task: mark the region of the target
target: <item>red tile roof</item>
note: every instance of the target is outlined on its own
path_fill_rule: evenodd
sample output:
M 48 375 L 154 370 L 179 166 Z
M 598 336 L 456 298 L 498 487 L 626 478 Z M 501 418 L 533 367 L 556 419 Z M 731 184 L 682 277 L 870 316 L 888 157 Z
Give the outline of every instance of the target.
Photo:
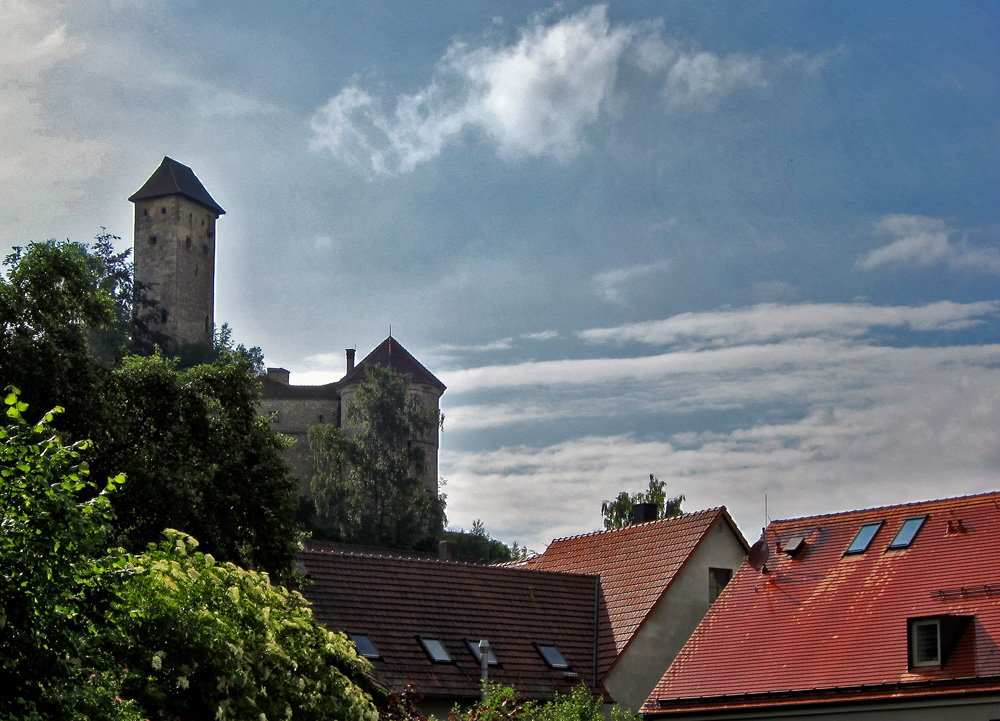
M 328 548 L 303 551 L 300 557 L 311 581 L 302 591 L 312 603 L 314 618 L 332 630 L 368 635 L 382 656 L 373 661 L 373 673 L 397 691 L 410 682 L 427 698 L 472 699 L 479 695 L 480 666 L 465 642 L 488 638 L 500 665 L 489 669 L 491 680 L 514 685 L 530 698 L 550 698 L 557 692 L 566 693 L 582 680 L 593 687 L 596 645 L 602 640 L 595 627 L 607 636 L 607 619 L 597 617 L 597 578 L 590 576 L 379 555 L 340 552 Z M 433 663 L 417 639 L 422 636 L 440 639 L 451 655 L 453 663 Z M 555 643 L 570 666 L 569 670 L 549 668 L 533 643 Z
M 160 165 L 137 192 L 127 200 L 134 202 L 143 199 L 174 195 L 182 195 L 204 206 L 218 215 L 222 215 L 226 213 L 211 196 L 194 173 L 191 168 L 165 156 Z
M 612 628 L 614 645 L 613 653 L 621 653 L 716 520 L 723 517 L 742 543 L 742 538 L 725 509 L 720 507 L 613 530 L 554 540 L 543 553 L 528 560 L 526 566 L 542 570 L 594 574 L 599 574 Z
M 770 523 L 764 535 L 769 551 L 765 574 L 744 562 L 643 706 L 643 713 L 660 714 L 820 702 L 835 699 L 872 699 L 1000 688 L 1000 529 L 1000 492 Z M 947 614 L 975 617 L 943 666 L 909 667 L 907 619 Z M 908 549 L 886 549 L 906 519 L 927 514 L 927 519 Z M 863 523 L 885 521 L 864 553 L 844 555 Z M 805 548 L 793 557 L 778 550 L 795 536 L 805 537 Z

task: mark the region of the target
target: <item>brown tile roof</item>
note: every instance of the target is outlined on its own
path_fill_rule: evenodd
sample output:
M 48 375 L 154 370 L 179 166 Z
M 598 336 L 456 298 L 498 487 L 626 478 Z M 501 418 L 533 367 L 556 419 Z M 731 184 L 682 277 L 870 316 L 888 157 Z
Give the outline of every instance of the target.
M 138 191 L 129 198 L 130 203 L 138 200 L 179 194 L 189 198 L 220 215 L 226 214 L 224 210 L 217 204 L 195 175 L 191 168 L 165 156 L 160 165 Z
M 611 622 L 616 653 L 621 654 L 636 632 L 715 521 L 723 517 L 742 543 L 742 538 L 725 509 L 720 507 L 613 530 L 554 540 L 543 553 L 528 560 L 526 566 L 542 570 L 599 574 Z
M 365 381 L 366 375 L 365 369 L 368 363 L 390 368 L 398 373 L 410 375 L 412 382 L 429 384 L 443 392 L 447 387 L 409 353 L 397 340 L 389 336 L 340 381 L 340 384 Z
M 428 698 L 473 699 L 479 695 L 479 664 L 465 643 L 487 637 L 501 665 L 489 668 L 491 680 L 513 685 L 530 698 L 549 698 L 556 692 L 567 692 L 581 680 L 593 686 L 595 649 L 595 615 L 600 609 L 596 577 L 370 554 L 356 554 L 317 549 L 301 552 L 300 559 L 311 581 L 302 591 L 312 603 L 314 618 L 332 630 L 368 635 L 382 657 L 373 661 L 373 672 L 396 690 L 411 682 Z M 550 669 L 533 643 L 555 643 L 578 678 L 568 677 L 565 669 Z M 433 663 L 417 640 L 420 636 L 440 639 L 452 657 L 453 663 Z M 598 618 L 598 628 L 607 629 L 607 620 Z
M 763 534 L 769 551 L 765 574 L 744 563 L 677 657 L 645 704 L 643 713 L 664 714 L 862 699 L 890 699 L 1000 689 L 1000 569 L 1000 493 L 995 493 L 772 522 Z M 943 666 L 909 667 L 907 619 L 948 615 L 975 616 Z M 890 551 L 888 547 L 906 519 L 926 515 L 926 519 L 909 547 Z M 864 553 L 844 555 L 863 523 L 884 522 Z M 793 557 L 778 550 L 797 535 L 805 539 L 805 548 Z

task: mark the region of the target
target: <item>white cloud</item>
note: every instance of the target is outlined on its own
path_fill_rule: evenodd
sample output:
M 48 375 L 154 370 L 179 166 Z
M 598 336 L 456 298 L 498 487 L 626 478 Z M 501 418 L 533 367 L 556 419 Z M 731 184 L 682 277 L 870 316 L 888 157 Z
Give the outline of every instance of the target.
M 738 89 L 745 88 L 751 89 L 766 87 L 766 82 L 763 75 L 763 63 L 760 58 L 739 54 L 735 54 L 722 57 L 708 52 L 699 52 L 678 57 L 668 72 L 664 93 L 669 107 L 698 110 L 709 110 L 717 106 L 721 99 Z
M 670 263 L 666 261 L 662 261 L 653 263 L 614 269 L 599 273 L 593 277 L 602 297 L 607 301 L 623 305 L 626 301 L 626 286 L 639 281 L 643 277 L 662 272 L 670 267 Z
M 877 232 L 897 238 L 891 243 L 871 251 L 857 261 L 856 267 L 862 270 L 871 270 L 884 265 L 927 267 L 944 263 L 954 270 L 965 270 L 1000 274 L 1000 250 L 994 247 L 973 247 L 963 240 L 953 242 L 956 231 L 940 219 L 923 216 L 897 214 L 884 216 L 875 226 Z
M 441 59 L 434 79 L 418 92 L 397 97 L 394 113 L 383 112 L 380 102 L 356 85 L 348 86 L 319 109 L 312 119 L 312 148 L 325 149 L 341 160 L 381 173 L 405 172 L 441 152 L 444 145 L 468 130 L 479 130 L 491 138 L 503 155 L 547 155 L 564 160 L 576 155 L 584 145 L 584 130 L 598 119 L 614 88 L 618 63 L 633 34 L 629 27 L 610 27 L 604 6 L 592 7 L 548 25 L 538 16 L 521 31 L 517 42 L 508 46 L 474 48 L 456 41 Z
M 826 337 L 854 337 L 866 334 L 874 327 L 890 327 L 920 331 L 957 330 L 977 324 L 985 317 L 1000 315 L 1000 301 L 986 301 L 964 304 L 947 301 L 941 301 L 921 306 L 875 306 L 868 304 L 760 304 L 748 308 L 698 313 L 684 313 L 666 319 L 628 324 L 616 327 L 589 329 L 576 333 L 581 339 L 591 343 L 613 343 L 638 342 L 653 345 L 666 345 L 682 342 L 713 345 L 774 342 L 783 339 L 813 336 Z
M 507 350 L 512 349 L 513 337 L 505 338 L 478 345 L 443 344 L 436 347 L 434 351 L 447 353 L 458 352 L 471 352 L 476 353 L 491 352 L 501 350 Z
M 412 93 L 398 95 L 391 109 L 354 81 L 317 110 L 311 121 L 313 150 L 326 150 L 341 161 L 374 174 L 404 173 L 441 153 L 445 146 L 471 130 L 488 136 L 502 157 L 548 156 L 563 162 L 578 155 L 587 145 L 587 131 L 612 109 L 621 63 L 632 63 L 653 78 L 663 76 L 663 93 L 669 109 L 710 112 L 726 96 L 738 90 L 766 87 L 763 59 L 745 54 L 721 55 L 701 50 L 682 51 L 663 40 L 659 23 L 611 25 L 604 5 L 595 5 L 553 21 L 539 14 L 520 30 L 516 43 L 478 46 L 456 40 L 440 59 L 429 83 Z
M 545 341 L 554 339 L 560 336 L 559 332 L 554 330 L 548 330 L 532 333 L 522 334 L 521 338 L 529 340 Z

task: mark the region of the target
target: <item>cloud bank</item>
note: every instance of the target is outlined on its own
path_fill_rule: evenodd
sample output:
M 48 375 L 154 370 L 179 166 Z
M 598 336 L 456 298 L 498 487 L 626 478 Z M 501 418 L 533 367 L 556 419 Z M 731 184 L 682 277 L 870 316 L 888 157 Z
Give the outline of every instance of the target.
M 539 14 L 519 30 L 517 41 L 508 44 L 455 42 L 446 50 L 427 85 L 411 93 L 398 95 L 394 101 L 384 101 L 355 82 L 345 87 L 317 110 L 311 119 L 312 149 L 327 151 L 339 160 L 374 175 L 405 173 L 433 158 L 468 132 L 490 139 L 500 157 L 546 156 L 565 162 L 586 148 L 588 129 L 615 112 L 618 75 L 623 63 L 630 63 L 658 81 L 667 111 L 706 112 L 715 109 L 723 98 L 739 90 L 766 87 L 763 59 L 745 54 L 720 55 L 697 49 L 679 49 L 663 41 L 657 28 L 649 24 L 611 24 L 604 5 L 596 5 L 550 22 L 550 15 Z
M 939 345 L 943 334 L 998 320 L 1000 303 L 940 303 L 919 306 L 880 307 L 861 304 L 760 305 L 580 332 L 576 336 L 590 343 L 668 346 L 664 353 L 546 361 L 460 370 L 441 376 L 448 385 L 446 447 L 451 433 L 517 430 L 538 441 L 477 450 L 445 450 L 440 457 L 453 494 L 448 516 L 458 523 L 474 509 L 491 508 L 488 528 L 540 550 L 552 537 L 590 531 L 600 526 L 599 504 L 622 490 L 640 490 L 649 472 L 667 481 L 671 493 L 685 493 L 689 510 L 725 504 L 752 541 L 762 524 L 765 493 L 772 517 L 787 517 L 995 489 L 1000 465 L 1000 345 Z M 908 344 L 886 343 L 886 327 L 908 335 Z M 918 337 L 933 330 L 933 345 L 919 346 Z M 580 426 L 607 430 L 580 435 Z
M 877 232 L 896 238 L 891 243 L 871 251 L 857 261 L 856 268 L 868 271 L 884 266 L 924 268 L 943 264 L 953 270 L 982 272 L 1000 274 L 1000 251 L 995 247 L 973 247 L 964 240 L 954 241 L 957 232 L 940 219 L 916 215 L 895 214 L 884 216 L 875 226 Z

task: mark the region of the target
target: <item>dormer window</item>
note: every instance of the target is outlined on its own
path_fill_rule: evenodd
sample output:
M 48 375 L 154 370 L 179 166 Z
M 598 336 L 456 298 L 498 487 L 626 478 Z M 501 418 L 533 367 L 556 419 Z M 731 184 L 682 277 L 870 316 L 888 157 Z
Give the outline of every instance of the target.
M 864 524 L 860 529 L 844 555 L 860 554 L 865 552 L 873 539 L 883 524 L 882 520 L 876 522 Z
M 360 634 L 349 634 L 349 638 L 354 644 L 359 654 L 368 659 L 380 659 L 380 654 L 368 635 Z
M 926 515 L 906 519 L 898 532 L 889 545 L 887 549 L 901 549 L 909 547 L 924 523 L 928 517 Z
M 911 668 L 944 666 L 973 618 L 973 616 L 942 615 L 932 617 L 914 618 L 908 619 L 908 634 L 909 664 Z
M 477 640 L 468 640 L 467 638 L 466 643 L 475 658 L 477 663 L 481 663 L 481 653 L 479 645 L 481 641 Z M 488 647 L 487 656 L 487 662 L 489 666 L 494 666 L 498 665 L 498 661 L 493 651 L 492 647 Z
M 420 637 L 419 640 L 424 650 L 432 661 L 436 663 L 449 663 L 453 660 L 440 639 Z
M 551 669 L 568 669 L 569 665 L 557 647 L 553 644 L 534 643 L 536 648 Z

